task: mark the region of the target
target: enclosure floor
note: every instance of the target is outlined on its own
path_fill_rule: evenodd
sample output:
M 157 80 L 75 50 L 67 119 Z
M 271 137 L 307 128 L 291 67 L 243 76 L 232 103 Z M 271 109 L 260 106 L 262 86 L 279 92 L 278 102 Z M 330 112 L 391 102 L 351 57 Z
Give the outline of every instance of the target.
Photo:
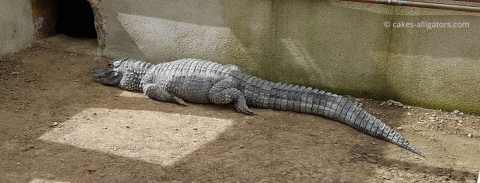
M 257 115 L 247 116 L 235 112 L 232 105 L 203 105 L 191 104 L 183 106 L 151 100 L 141 94 L 129 92 L 95 83 L 90 76 L 92 68 L 105 66 L 107 60 L 99 56 L 95 41 L 74 39 L 63 36 L 56 36 L 36 42 L 30 49 L 0 58 L 0 181 L 5 182 L 43 182 L 47 181 L 66 182 L 475 182 L 480 168 L 480 116 L 460 114 L 410 106 L 402 106 L 366 99 L 355 99 L 371 112 L 401 133 L 425 154 L 426 158 L 420 157 L 399 147 L 363 134 L 351 128 L 331 120 L 311 115 L 262 109 L 254 109 Z

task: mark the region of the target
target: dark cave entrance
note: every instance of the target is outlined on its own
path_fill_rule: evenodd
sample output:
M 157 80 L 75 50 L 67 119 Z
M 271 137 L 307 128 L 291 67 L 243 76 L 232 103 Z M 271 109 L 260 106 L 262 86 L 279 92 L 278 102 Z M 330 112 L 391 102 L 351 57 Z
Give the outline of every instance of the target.
M 57 20 L 55 26 L 55 32 L 58 34 L 64 34 L 71 37 L 78 38 L 97 39 L 97 34 L 95 29 L 94 20 L 94 14 L 92 8 L 87 0 L 58 0 L 57 5 Z

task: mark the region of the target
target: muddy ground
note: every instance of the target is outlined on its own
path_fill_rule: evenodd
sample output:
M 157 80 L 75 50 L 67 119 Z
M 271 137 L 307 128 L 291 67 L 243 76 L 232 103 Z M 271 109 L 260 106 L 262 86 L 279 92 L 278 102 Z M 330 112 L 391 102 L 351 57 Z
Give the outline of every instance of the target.
M 204 105 L 191 104 L 187 107 L 154 101 L 144 97 L 121 97 L 123 90 L 95 83 L 90 76 L 91 69 L 105 65 L 107 60 L 98 56 L 95 40 L 72 39 L 64 36 L 56 36 L 35 42 L 32 47 L 14 54 L 3 56 L 0 62 L 0 182 L 43 182 L 47 181 L 74 182 L 476 182 L 480 166 L 480 116 L 449 112 L 366 99 L 356 99 L 369 111 L 401 133 L 425 153 L 426 159 L 384 141 L 375 139 L 337 122 L 320 117 L 295 113 L 261 109 L 254 109 L 258 115 L 246 116 L 235 112 L 232 106 Z M 164 139 L 140 137 L 135 143 L 143 145 L 142 151 L 127 150 L 121 143 L 138 139 L 137 133 L 149 131 L 151 137 L 171 138 L 164 144 L 156 147 Z M 83 126 L 88 128 L 73 136 L 61 136 L 48 139 L 46 134 L 73 133 L 75 126 Z M 172 159 L 168 161 L 161 155 L 169 149 L 178 151 L 170 151 Z M 168 127 L 178 131 L 173 138 L 164 130 Z M 72 142 L 81 139 L 95 139 L 86 143 Z M 227 121 L 228 125 L 208 121 Z M 151 153 L 147 159 L 141 152 Z M 194 127 L 182 128 L 189 125 L 198 125 Z

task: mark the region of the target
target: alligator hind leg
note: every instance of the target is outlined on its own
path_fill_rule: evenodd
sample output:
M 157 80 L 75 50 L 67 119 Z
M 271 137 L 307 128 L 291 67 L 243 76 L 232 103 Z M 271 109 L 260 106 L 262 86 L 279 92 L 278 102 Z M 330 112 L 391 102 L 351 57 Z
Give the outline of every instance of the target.
M 149 84 L 144 87 L 144 93 L 150 98 L 163 102 L 169 102 L 176 103 L 182 105 L 187 105 L 182 99 L 175 96 L 174 96 L 166 91 L 161 89 L 161 88 L 154 84 Z
M 224 79 L 213 85 L 213 86 L 210 90 L 208 95 L 209 99 L 212 103 L 219 104 L 227 104 L 233 102 L 237 111 L 244 114 L 251 115 L 256 114 L 250 109 L 249 109 L 246 103 L 246 100 L 243 94 L 236 88 L 236 84 L 233 80 L 229 79 Z

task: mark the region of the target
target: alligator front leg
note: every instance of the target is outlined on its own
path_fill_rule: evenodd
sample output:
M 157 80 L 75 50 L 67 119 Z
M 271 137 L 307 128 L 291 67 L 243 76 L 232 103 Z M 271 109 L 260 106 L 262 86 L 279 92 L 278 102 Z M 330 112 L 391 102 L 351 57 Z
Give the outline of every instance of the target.
M 242 92 L 237 89 L 236 87 L 237 85 L 233 80 L 229 79 L 224 79 L 213 85 L 209 92 L 209 99 L 212 103 L 219 104 L 227 104 L 233 102 L 237 111 L 244 114 L 251 115 L 255 114 L 252 110 L 248 108 L 245 97 Z
M 187 105 L 182 99 L 175 96 L 162 89 L 157 85 L 153 84 L 149 84 L 145 86 L 143 91 L 148 97 L 162 102 L 170 102 L 186 106 Z

